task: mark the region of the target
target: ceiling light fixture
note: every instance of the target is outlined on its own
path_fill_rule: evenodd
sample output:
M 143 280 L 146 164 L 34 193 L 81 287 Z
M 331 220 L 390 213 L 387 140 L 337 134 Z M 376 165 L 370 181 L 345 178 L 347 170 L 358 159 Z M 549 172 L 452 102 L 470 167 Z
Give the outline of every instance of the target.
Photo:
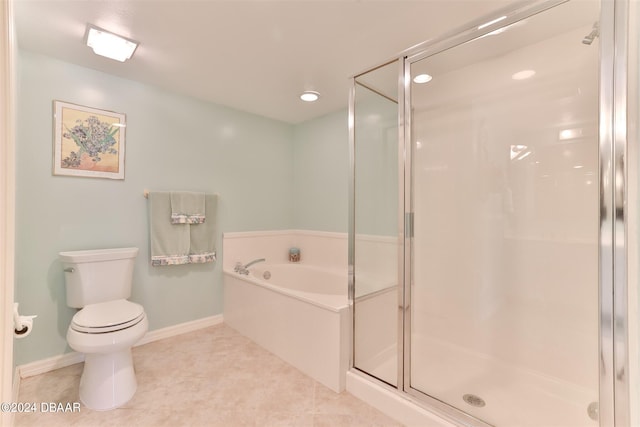
M 139 43 L 128 39 L 89 24 L 88 23 L 87 28 L 86 44 L 93 49 L 94 53 L 112 59 L 122 62 L 131 58 Z
M 318 100 L 320 96 L 320 92 L 310 91 L 305 91 L 300 95 L 300 99 L 306 102 L 313 102 Z
M 413 81 L 418 84 L 421 84 L 426 83 L 432 80 L 432 76 L 428 74 L 424 73 L 426 74 L 420 74 L 414 77 Z
M 535 70 L 523 70 L 515 73 L 511 76 L 513 80 L 524 80 L 532 77 L 536 74 Z

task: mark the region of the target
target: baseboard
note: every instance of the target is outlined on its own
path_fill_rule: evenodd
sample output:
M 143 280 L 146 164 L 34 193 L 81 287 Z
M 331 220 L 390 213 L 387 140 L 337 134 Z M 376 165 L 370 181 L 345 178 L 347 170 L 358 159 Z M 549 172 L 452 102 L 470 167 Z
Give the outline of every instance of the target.
M 26 378 L 44 373 L 72 365 L 78 363 L 84 362 L 84 354 L 75 352 L 71 352 L 61 355 L 55 356 L 26 364 L 17 366 L 16 369 L 20 378 Z
M 183 334 L 219 324 L 223 322 L 223 314 L 212 316 L 163 328 L 151 331 L 148 332 L 135 346 L 143 345 L 146 344 L 163 339 Z
M 16 366 L 16 374 L 14 377 L 13 392 L 16 397 L 18 392 L 21 378 L 25 378 L 45 373 L 57 369 L 69 366 L 84 361 L 84 354 L 76 352 L 71 352 L 65 354 L 56 356 L 22 365 Z M 135 346 L 139 346 L 163 339 L 172 337 L 219 324 L 223 322 L 223 314 L 212 316 L 159 329 L 148 332 Z

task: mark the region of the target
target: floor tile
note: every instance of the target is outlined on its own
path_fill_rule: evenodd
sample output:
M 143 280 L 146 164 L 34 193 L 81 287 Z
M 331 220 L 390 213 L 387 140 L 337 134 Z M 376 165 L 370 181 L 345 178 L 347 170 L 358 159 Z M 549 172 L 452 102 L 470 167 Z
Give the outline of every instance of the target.
M 146 427 L 157 426 L 178 427 L 182 426 L 223 427 L 318 427 L 327 426 L 398 427 L 402 425 L 346 392 L 338 394 L 312 379 L 225 325 L 221 324 L 197 331 L 135 347 L 133 353 L 138 389 L 131 401 L 112 411 L 93 411 L 81 405 L 81 412 L 17 414 L 15 426 L 66 426 L 89 427 L 116 426 Z M 19 402 L 63 402 L 79 402 L 78 389 L 83 364 L 78 364 L 21 380 Z

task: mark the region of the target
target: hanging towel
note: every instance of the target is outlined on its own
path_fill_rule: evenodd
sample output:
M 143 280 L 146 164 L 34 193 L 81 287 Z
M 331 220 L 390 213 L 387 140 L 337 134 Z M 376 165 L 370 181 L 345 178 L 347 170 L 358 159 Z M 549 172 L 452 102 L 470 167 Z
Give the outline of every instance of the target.
M 171 223 L 176 224 L 200 224 L 205 222 L 205 193 L 185 192 L 170 192 L 171 206 Z
M 172 265 L 185 264 L 189 263 L 190 231 L 189 224 L 172 224 L 169 219 L 171 214 L 171 200 L 169 192 L 149 192 L 150 212 L 150 229 L 151 251 L 151 262 L 153 266 Z
M 214 262 L 216 259 L 215 243 L 216 239 L 215 230 L 217 202 L 217 195 L 213 194 L 205 194 L 205 208 L 207 220 L 202 224 L 190 224 L 190 242 L 189 261 L 192 263 L 201 263 Z

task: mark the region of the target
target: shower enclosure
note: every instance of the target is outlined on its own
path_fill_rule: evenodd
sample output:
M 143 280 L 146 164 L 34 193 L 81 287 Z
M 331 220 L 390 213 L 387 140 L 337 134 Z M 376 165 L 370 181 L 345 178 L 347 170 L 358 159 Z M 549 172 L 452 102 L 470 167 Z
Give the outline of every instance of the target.
M 628 3 L 583 0 L 563 1 L 529 1 L 459 31 L 412 49 L 396 59 L 354 77 L 350 111 L 352 169 L 349 253 L 350 259 L 350 299 L 353 309 L 353 368 L 380 385 L 393 389 L 446 419 L 469 425 L 524 426 L 621 426 L 630 425 L 630 376 L 635 374 L 636 362 L 629 363 L 629 330 L 627 275 L 625 136 L 620 129 L 627 105 L 619 54 L 626 46 Z

